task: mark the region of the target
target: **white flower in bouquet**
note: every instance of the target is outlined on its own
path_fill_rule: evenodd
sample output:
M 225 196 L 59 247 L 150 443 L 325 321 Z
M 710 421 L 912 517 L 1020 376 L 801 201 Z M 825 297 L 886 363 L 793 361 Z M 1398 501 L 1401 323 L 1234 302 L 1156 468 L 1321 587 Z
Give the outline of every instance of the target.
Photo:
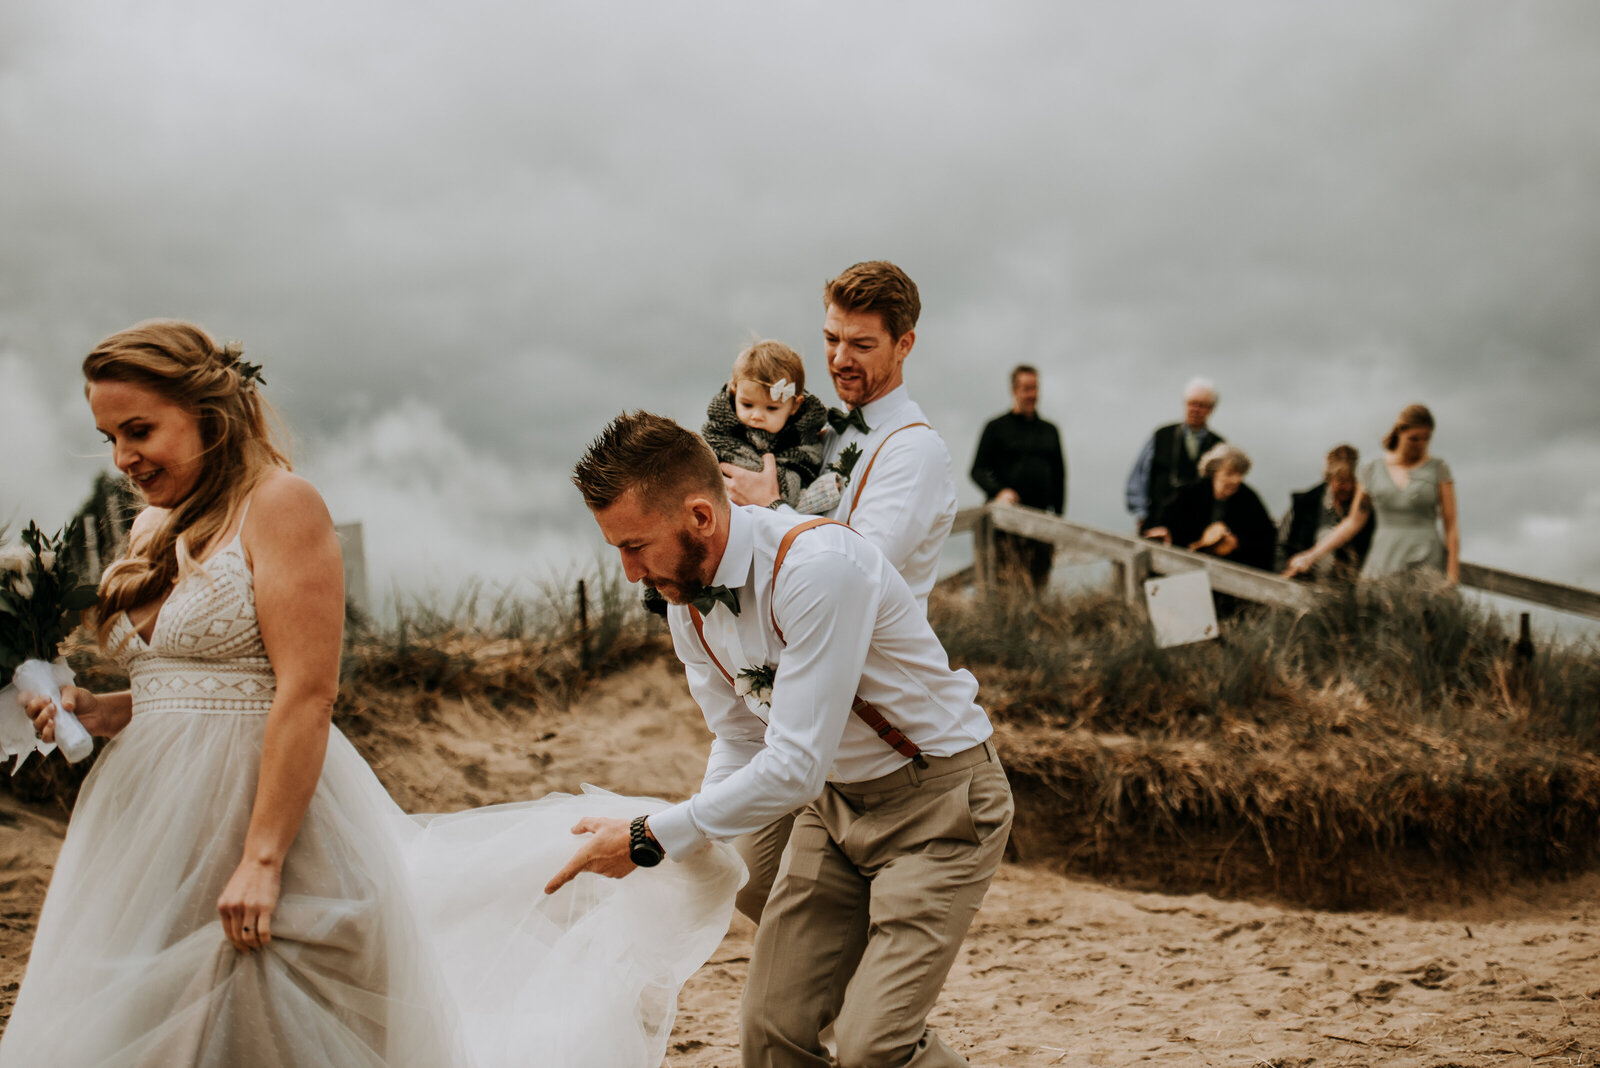
M 736 694 L 741 697 L 753 697 L 760 706 L 770 706 L 775 675 L 775 669 L 769 665 L 761 666 L 743 669 L 739 672 L 734 683 Z
M 0 575 L 12 574 L 25 575 L 30 570 L 35 557 L 32 551 L 21 545 L 0 547 Z
M 56 560 L 56 554 L 54 551 L 46 550 L 40 553 L 38 557 L 41 569 L 47 575 L 53 573 Z

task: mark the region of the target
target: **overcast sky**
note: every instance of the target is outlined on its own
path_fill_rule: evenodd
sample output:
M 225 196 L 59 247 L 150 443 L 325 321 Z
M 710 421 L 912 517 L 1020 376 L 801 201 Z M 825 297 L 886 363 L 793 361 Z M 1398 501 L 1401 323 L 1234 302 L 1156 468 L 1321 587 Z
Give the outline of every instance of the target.
M 696 426 L 740 345 L 760 334 L 800 349 L 817 393 L 834 402 L 822 365 L 820 284 L 855 260 L 892 258 L 919 282 L 925 308 L 906 378 L 951 449 L 965 505 L 981 499 L 966 474 L 980 425 L 1007 406 L 1006 371 L 1019 360 L 1042 368 L 1042 412 L 1063 427 L 1070 463 L 1069 516 L 1122 531 L 1124 474 L 1153 426 L 1178 418 L 1183 382 L 1206 373 L 1223 392 L 1212 424 L 1255 458 L 1250 481 L 1273 511 L 1318 477 L 1325 450 L 1348 439 L 1369 455 L 1404 404 L 1427 402 L 1440 422 L 1434 446 L 1456 472 L 1465 559 L 1600 588 L 1600 9 L 1592 0 L 1079 3 L 525 4 L 469 0 L 231 3 L 10 0 L 0 7 L 0 456 L 0 521 L 65 519 L 107 459 L 82 402 L 77 362 L 99 338 L 144 317 L 183 316 L 243 342 L 296 435 L 296 465 L 320 485 L 338 519 L 364 521 L 375 587 L 534 580 L 603 548 L 566 474 L 592 435 L 618 410 L 645 406 Z

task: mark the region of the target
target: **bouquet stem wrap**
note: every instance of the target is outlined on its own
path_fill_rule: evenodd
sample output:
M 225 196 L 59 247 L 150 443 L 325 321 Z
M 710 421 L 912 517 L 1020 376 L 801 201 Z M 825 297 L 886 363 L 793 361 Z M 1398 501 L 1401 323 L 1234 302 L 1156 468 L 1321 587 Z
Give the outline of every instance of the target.
M 30 658 L 16 668 L 11 684 L 0 691 L 0 746 L 7 756 L 17 756 L 11 771 L 14 775 L 31 750 L 46 755 L 57 746 L 69 762 L 77 763 L 93 752 L 93 739 L 74 715 L 62 707 L 60 687 L 72 681 L 73 674 L 63 661 L 51 662 Z M 30 696 L 45 696 L 55 703 L 57 710 L 54 723 L 57 742 L 52 744 L 40 741 L 34 736 L 32 723 L 23 711 L 23 702 Z

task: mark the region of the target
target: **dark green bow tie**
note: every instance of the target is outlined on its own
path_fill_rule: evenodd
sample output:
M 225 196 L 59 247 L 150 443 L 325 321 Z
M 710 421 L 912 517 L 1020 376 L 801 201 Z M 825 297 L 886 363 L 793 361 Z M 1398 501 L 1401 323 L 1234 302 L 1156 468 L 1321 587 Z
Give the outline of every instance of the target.
M 842 434 L 847 427 L 855 426 L 862 434 L 871 433 L 860 407 L 856 407 L 848 412 L 836 408 L 828 410 L 828 419 L 831 426 L 837 432 Z
M 739 613 L 740 609 L 737 593 L 725 586 L 703 587 L 698 595 L 690 599 L 690 604 L 703 616 L 708 615 L 718 602 L 724 604 L 736 617 Z

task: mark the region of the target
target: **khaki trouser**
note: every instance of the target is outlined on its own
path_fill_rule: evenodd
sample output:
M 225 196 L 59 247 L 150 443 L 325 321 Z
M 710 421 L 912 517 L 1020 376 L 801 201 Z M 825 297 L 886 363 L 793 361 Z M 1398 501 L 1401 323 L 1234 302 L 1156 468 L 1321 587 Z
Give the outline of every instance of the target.
M 737 894 L 735 903 L 739 912 L 758 924 L 779 868 L 781 859 L 790 837 L 796 813 L 789 813 L 760 830 L 733 840 L 734 847 L 744 861 L 748 872 L 748 878 Z
M 741 1048 L 745 1067 L 863 1068 L 960 1066 L 968 1063 L 925 1027 L 928 1016 L 1002 856 L 1012 819 L 1011 791 L 990 742 L 949 758 L 931 758 L 925 772 L 911 766 L 864 784 L 828 784 L 821 797 L 799 811 L 757 933 L 742 1009 Z M 819 1036 L 831 1022 L 837 1050 L 831 1061 Z

